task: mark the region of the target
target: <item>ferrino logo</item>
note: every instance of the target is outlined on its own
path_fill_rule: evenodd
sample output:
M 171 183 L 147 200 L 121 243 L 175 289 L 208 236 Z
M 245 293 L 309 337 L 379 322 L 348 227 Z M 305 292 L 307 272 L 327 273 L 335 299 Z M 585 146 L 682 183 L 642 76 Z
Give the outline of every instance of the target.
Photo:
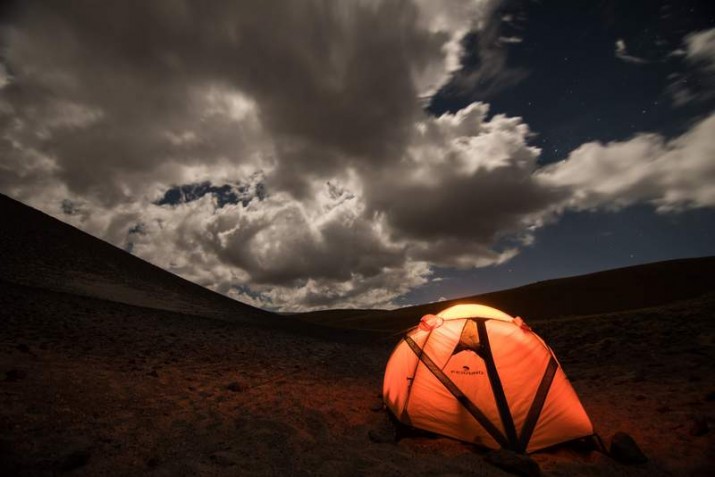
M 477 370 L 471 371 L 469 367 L 465 365 L 464 367 L 463 365 L 461 370 L 459 370 L 455 369 L 450 371 L 451 374 L 464 375 L 484 375 L 484 371 L 480 370 Z

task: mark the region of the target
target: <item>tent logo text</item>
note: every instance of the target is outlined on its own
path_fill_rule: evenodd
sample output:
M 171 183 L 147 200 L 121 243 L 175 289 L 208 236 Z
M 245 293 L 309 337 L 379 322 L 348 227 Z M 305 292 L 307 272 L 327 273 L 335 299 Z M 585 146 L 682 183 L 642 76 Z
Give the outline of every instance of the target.
M 484 375 L 484 371 L 480 370 L 471 371 L 469 367 L 470 366 L 462 366 L 462 370 L 451 370 L 450 372 L 451 374 L 466 375 Z

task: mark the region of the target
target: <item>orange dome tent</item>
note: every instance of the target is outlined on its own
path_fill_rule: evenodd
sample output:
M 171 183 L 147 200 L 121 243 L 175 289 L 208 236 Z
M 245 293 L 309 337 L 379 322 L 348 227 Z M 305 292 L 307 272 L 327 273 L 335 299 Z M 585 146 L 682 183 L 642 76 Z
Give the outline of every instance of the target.
M 418 326 L 409 331 L 396 347 L 387 363 L 382 394 L 389 410 L 404 424 L 492 448 L 502 447 L 521 452 L 530 452 L 570 440 L 594 434 L 593 427 L 575 392 L 551 350 L 520 318 L 514 318 L 494 308 L 473 304 L 451 306 L 437 315 L 425 315 Z

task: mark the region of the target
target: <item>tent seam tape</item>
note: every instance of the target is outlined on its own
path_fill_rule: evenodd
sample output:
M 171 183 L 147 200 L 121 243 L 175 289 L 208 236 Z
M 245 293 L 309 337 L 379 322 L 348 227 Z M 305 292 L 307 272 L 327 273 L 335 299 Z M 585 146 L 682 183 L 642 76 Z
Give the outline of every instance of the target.
M 457 400 L 494 439 L 497 443 L 503 447 L 509 447 L 509 443 L 506 438 L 499 430 L 459 388 L 444 374 L 424 351 L 409 337 L 404 337 L 405 341 L 428 369 Z
M 408 407 L 410 399 L 412 392 L 412 388 L 421 359 L 421 355 L 417 353 L 417 361 L 412 373 L 412 378 L 409 384 L 407 392 L 407 396 L 405 398 L 405 403 L 400 418 L 403 414 L 411 422 L 408 411 Z M 431 336 L 433 330 L 430 330 L 425 340 L 425 345 Z M 411 340 L 408 335 L 405 335 L 404 340 L 407 342 L 408 337 Z M 423 349 L 420 347 L 420 353 L 424 353 Z
M 550 355 L 549 361 L 542 377 L 542 378 L 524 422 L 519 438 L 519 450 L 523 452 L 525 451 L 532 436 L 537 424 L 557 370 L 559 366 L 553 355 Z
M 486 326 L 486 319 L 477 321 L 480 344 L 485 352 L 485 360 L 489 379 L 495 400 L 506 435 L 512 449 L 517 449 L 518 445 L 518 440 L 515 427 L 511 413 L 493 356 Z

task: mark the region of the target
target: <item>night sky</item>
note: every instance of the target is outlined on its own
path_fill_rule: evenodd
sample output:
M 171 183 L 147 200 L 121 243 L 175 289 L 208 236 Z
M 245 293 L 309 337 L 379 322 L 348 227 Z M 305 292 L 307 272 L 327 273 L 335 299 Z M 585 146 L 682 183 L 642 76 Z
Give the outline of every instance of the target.
M 186 2 L 13 2 L 2 6 L 0 67 L 0 191 L 195 282 L 242 301 L 273 310 L 297 311 L 335 307 L 394 307 L 497 290 L 541 280 L 667 259 L 715 254 L 715 5 L 706 1 L 348 1 L 344 2 L 294 1 Z
M 506 71 L 523 72 L 524 79 L 513 85 L 495 78 L 464 92 L 448 83 L 432 100 L 429 111 L 437 115 L 458 110 L 474 101 L 490 102 L 492 113 L 523 117 L 537 135 L 530 141 L 541 149 L 539 163 L 545 164 L 561 160 L 581 144 L 592 141 L 623 141 L 641 132 L 656 133 L 671 138 L 683 133 L 696 121 L 710 114 L 715 106 L 714 72 L 691 67 L 677 53 L 685 37 L 692 32 L 712 29 L 715 25 L 715 5 L 704 1 L 658 2 L 645 0 L 624 2 L 504 2 L 500 16 L 514 19 L 500 25 L 502 36 L 523 38 L 522 42 L 505 45 Z M 558 223 L 537 232 L 536 246 L 528 248 L 506 265 L 467 271 L 440 270 L 437 274 L 446 282 L 419 290 L 401 298 L 405 303 L 430 301 L 440 297 L 453 298 L 481 292 L 503 289 L 540 280 L 668 259 L 712 255 L 715 251 L 715 216 L 712 207 L 672 214 L 658 214 L 650 207 L 641 205 L 620 209 L 618 213 L 595 211 L 565 214 Z M 479 70 L 478 35 L 473 34 L 464 39 L 473 55 L 465 54 L 463 76 Z M 681 104 L 672 98 L 678 84 L 696 92 L 701 97 Z M 619 38 L 627 45 L 631 61 L 620 59 L 613 51 Z M 459 73 L 453 83 L 459 85 Z

